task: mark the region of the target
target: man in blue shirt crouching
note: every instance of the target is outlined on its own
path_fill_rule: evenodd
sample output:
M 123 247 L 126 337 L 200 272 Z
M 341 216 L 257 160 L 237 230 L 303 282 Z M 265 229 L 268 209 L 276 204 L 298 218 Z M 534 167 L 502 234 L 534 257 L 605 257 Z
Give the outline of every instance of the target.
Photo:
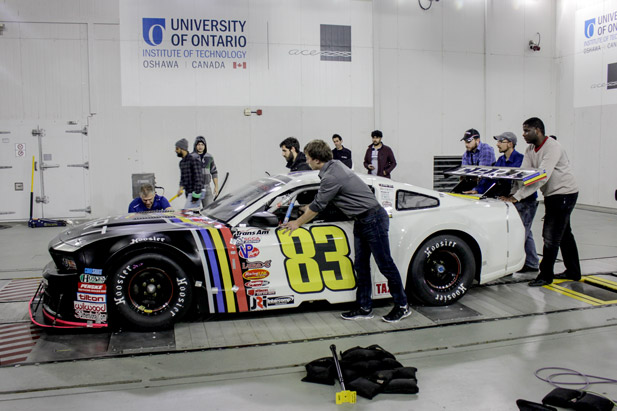
M 128 210 L 129 213 L 161 210 L 173 210 L 168 200 L 163 196 L 156 194 L 153 186 L 147 183 L 142 185 L 140 188 L 140 197 L 135 198 L 129 205 Z

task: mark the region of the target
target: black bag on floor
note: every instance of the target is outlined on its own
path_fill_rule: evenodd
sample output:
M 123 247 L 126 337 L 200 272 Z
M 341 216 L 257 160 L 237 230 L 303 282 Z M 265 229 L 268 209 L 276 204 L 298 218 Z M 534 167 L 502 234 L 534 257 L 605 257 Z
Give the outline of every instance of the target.
M 305 365 L 307 375 L 301 380 L 304 382 L 310 382 L 328 385 L 334 385 L 335 381 L 334 361 L 332 357 L 323 357 L 325 358 L 316 359 Z

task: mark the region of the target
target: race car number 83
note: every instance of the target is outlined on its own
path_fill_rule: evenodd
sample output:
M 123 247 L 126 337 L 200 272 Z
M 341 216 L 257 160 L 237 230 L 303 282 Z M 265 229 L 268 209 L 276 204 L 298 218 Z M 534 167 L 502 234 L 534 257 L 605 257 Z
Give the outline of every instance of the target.
M 324 287 L 334 291 L 338 291 L 354 289 L 356 285 L 352 262 L 349 256 L 350 251 L 346 234 L 341 228 L 334 226 L 314 226 L 309 229 L 301 228 L 295 230 L 292 234 L 277 232 L 282 252 L 286 258 L 284 263 L 290 287 L 297 293 L 314 293 L 323 291 Z

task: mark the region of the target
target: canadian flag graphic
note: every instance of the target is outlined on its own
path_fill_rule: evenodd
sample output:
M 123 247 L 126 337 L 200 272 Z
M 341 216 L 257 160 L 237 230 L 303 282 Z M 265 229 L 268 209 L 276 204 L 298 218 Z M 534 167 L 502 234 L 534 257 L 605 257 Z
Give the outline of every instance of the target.
M 233 68 L 235 69 L 239 68 L 246 69 L 246 62 L 236 63 L 238 62 L 233 62 Z

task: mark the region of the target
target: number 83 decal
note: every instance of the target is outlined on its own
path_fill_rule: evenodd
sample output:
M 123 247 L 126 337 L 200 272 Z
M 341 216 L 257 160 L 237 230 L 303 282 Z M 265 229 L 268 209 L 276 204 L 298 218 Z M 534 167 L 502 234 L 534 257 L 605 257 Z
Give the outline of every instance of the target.
M 298 293 L 315 293 L 320 292 L 327 288 L 334 291 L 350 290 L 356 288 L 356 280 L 354 275 L 352 262 L 349 257 L 350 251 L 346 233 L 338 226 L 313 226 L 308 230 L 304 228 L 297 229 L 290 235 L 277 230 L 277 234 L 282 252 L 285 257 L 284 263 L 290 288 Z

